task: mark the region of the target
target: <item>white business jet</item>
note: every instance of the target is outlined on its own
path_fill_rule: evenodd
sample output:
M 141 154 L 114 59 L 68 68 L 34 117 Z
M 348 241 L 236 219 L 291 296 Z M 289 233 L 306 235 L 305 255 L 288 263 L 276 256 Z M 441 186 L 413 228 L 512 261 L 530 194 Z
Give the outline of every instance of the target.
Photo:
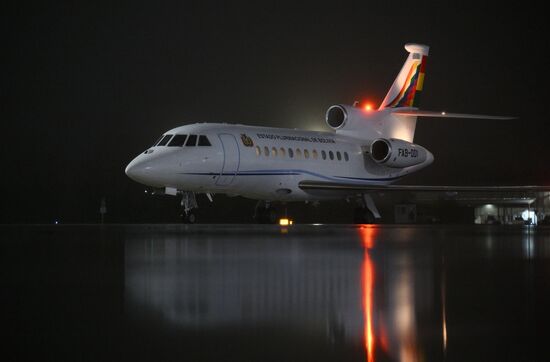
M 276 221 L 271 202 L 316 201 L 335 199 L 356 199 L 361 206 L 356 211 L 355 222 L 372 222 L 381 217 L 369 193 L 382 190 L 437 191 L 485 190 L 489 188 L 442 186 L 414 186 L 390 185 L 405 176 L 424 168 L 433 162 L 434 157 L 426 148 L 413 143 L 417 117 L 433 117 L 509 119 L 505 117 L 422 111 L 417 108 L 419 94 L 422 90 L 429 47 L 418 44 L 406 44 L 405 49 L 410 54 L 378 110 L 371 110 L 353 105 L 333 105 L 326 111 L 326 122 L 333 131 L 325 132 L 219 123 L 199 123 L 182 126 L 168 131 L 151 147 L 128 164 L 125 171 L 131 179 L 153 188 L 155 194 L 181 195 L 187 222 L 195 223 L 196 193 L 205 193 L 211 202 L 212 195 L 220 193 L 260 200 L 255 215 L 258 222 L 271 222 Z

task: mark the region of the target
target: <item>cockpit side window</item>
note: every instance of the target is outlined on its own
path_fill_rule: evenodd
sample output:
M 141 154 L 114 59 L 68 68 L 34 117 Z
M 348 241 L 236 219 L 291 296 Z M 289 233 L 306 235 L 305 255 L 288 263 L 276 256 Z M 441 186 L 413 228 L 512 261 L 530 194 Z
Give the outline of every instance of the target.
M 158 146 L 165 146 L 172 137 L 174 135 L 168 134 L 166 135 L 165 135 L 157 145 Z
M 189 135 L 189 136 L 185 145 L 188 146 L 196 146 L 197 136 L 198 135 Z
M 211 144 L 208 138 L 204 135 L 200 135 L 199 137 L 198 146 L 211 146 Z
M 175 135 L 168 145 L 170 147 L 179 147 L 183 146 L 187 137 L 187 135 Z

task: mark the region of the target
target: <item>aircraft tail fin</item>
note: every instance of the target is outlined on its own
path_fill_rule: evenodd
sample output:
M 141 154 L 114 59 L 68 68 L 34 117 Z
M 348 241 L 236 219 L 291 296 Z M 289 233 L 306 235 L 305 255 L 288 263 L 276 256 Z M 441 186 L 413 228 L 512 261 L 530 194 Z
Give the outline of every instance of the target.
M 429 53 L 429 46 L 410 43 L 405 45 L 405 49 L 410 53 L 406 61 L 382 103 L 379 108 L 379 110 L 387 108 L 410 107 L 418 107 L 419 99 L 419 93 L 421 93 L 423 87 L 426 63 L 427 57 Z

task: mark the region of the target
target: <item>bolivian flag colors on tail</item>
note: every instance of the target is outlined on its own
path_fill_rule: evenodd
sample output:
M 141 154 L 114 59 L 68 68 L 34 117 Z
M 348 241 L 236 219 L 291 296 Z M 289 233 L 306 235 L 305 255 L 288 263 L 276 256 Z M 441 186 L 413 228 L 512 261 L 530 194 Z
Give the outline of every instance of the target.
M 425 70 L 429 47 L 423 45 L 413 44 L 408 44 L 404 47 L 410 53 L 408 58 L 381 105 L 380 109 L 388 108 L 407 107 L 418 107 L 419 99 L 419 94 L 422 90 L 425 74 Z
M 421 62 L 415 62 L 411 67 L 405 83 L 399 93 L 387 107 L 418 107 L 418 96 L 422 89 L 424 78 L 424 72 L 426 61 L 426 56 L 423 56 Z

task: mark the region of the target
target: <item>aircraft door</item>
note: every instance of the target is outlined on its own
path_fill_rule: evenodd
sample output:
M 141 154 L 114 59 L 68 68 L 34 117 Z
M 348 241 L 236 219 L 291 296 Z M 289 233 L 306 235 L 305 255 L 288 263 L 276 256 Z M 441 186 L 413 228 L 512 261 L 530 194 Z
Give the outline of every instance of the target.
M 221 172 L 216 184 L 222 186 L 228 185 L 232 183 L 234 178 L 238 171 L 240 162 L 240 152 L 237 141 L 234 135 L 230 134 L 219 134 L 218 136 L 222 144 L 224 160 Z

